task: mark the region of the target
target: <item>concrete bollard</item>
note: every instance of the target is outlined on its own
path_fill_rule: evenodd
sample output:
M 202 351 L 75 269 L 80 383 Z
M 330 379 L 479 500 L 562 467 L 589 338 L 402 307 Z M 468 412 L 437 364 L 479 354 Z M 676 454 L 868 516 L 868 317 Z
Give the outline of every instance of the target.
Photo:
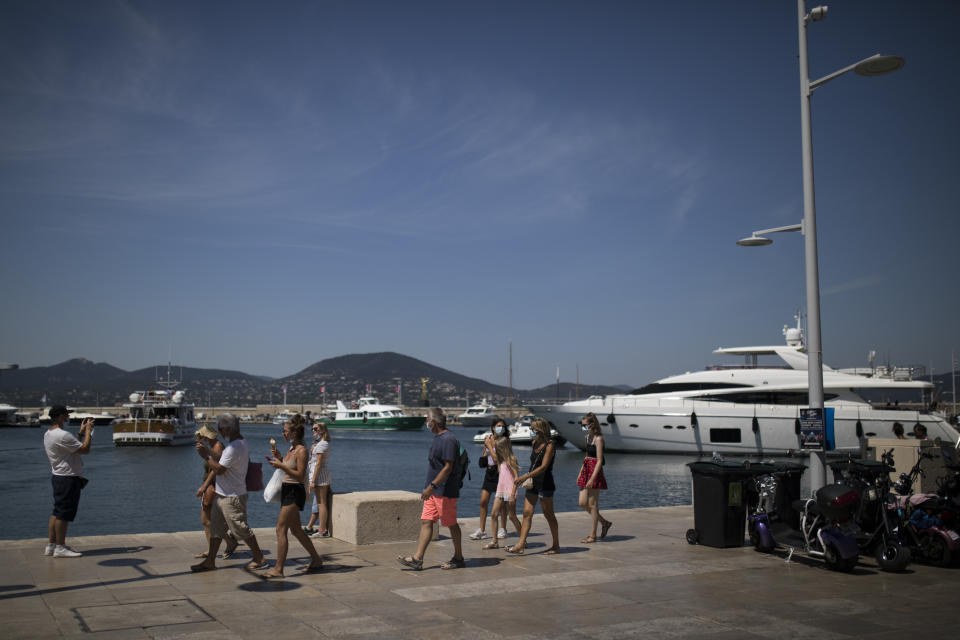
M 415 542 L 418 538 L 420 527 L 420 516 L 423 504 L 419 494 L 410 491 L 375 491 L 338 494 L 336 503 L 331 505 L 331 527 L 334 537 L 355 545 L 398 542 Z M 438 538 L 439 528 L 434 526 L 433 540 Z

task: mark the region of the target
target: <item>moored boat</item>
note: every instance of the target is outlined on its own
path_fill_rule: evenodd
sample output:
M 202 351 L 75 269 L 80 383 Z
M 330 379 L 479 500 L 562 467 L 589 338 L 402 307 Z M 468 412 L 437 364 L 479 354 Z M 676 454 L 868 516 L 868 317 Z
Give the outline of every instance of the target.
M 498 416 L 496 412 L 496 407 L 490 404 L 485 397 L 479 404 L 469 407 L 465 412 L 458 415 L 457 418 L 462 426 L 470 426 L 489 427 Z
M 16 419 L 16 415 L 18 411 L 17 407 L 7 404 L 0 404 L 0 427 L 13 426 L 17 426 Z
M 68 420 L 68 425 L 74 427 L 78 427 L 85 421 L 89 419 L 93 420 L 95 426 L 103 426 L 112 424 L 115 416 L 111 414 L 101 412 L 96 414 L 78 410 L 72 407 L 67 407 L 69 413 Z M 49 416 L 50 407 L 45 407 L 39 416 L 39 424 L 44 427 L 48 427 L 52 424 L 52 420 Z
M 426 420 L 422 417 L 407 415 L 400 406 L 381 404 L 376 397 L 361 397 L 358 402 L 354 403 L 349 407 L 341 401 L 337 400 L 337 409 L 326 419 L 329 427 L 335 429 L 402 430 L 421 430 Z
M 272 423 L 278 425 L 284 425 L 291 420 L 292 420 L 296 413 L 285 409 L 276 414 L 272 420 Z
M 169 368 L 167 380 L 158 380 L 158 385 L 166 388 L 159 390 L 136 391 L 129 396 L 130 402 L 123 405 L 128 415 L 113 420 L 113 441 L 116 446 L 168 446 L 194 443 L 197 425 L 194 414 L 194 405 L 185 401 L 185 391 L 173 389 L 180 383 L 170 378 Z
M 512 444 L 531 444 L 535 436 L 531 428 L 532 420 L 536 417 L 533 415 L 526 415 L 512 425 L 508 425 L 509 436 Z M 473 438 L 474 443 L 481 444 L 489 432 L 488 429 L 477 433 Z M 551 428 L 551 435 L 562 446 L 565 440 L 556 429 Z
M 717 349 L 714 353 L 747 357 L 746 365 L 709 367 L 703 371 L 668 377 L 623 395 L 596 396 L 563 404 L 529 406 L 533 413 L 548 420 L 561 434 L 581 449 L 585 447 L 579 421 L 589 411 L 599 417 L 607 451 L 707 455 L 713 452 L 737 455 L 782 455 L 802 451 L 799 411 L 807 406 L 808 386 L 807 358 L 800 328 L 784 327 L 785 345 Z M 823 379 L 825 407 L 833 409 L 835 448 L 830 454 L 858 454 L 869 437 L 893 437 L 893 424 L 899 422 L 908 433 L 918 424 L 927 428 L 928 437 L 956 444 L 959 434 L 942 416 L 930 411 L 876 407 L 862 397 L 862 392 L 930 391 L 932 384 L 912 379 L 907 370 L 878 368 L 856 373 L 834 370 L 824 365 Z M 758 366 L 757 356 L 776 355 L 785 363 L 778 366 Z

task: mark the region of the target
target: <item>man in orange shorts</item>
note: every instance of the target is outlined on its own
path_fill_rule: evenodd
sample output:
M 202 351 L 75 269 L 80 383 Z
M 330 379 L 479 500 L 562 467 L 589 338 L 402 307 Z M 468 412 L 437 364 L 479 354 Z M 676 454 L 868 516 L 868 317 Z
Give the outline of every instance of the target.
M 462 554 L 460 526 L 457 522 L 457 503 L 460 487 L 460 479 L 454 476 L 455 463 L 459 457 L 459 444 L 453 433 L 446 429 L 445 416 L 439 408 L 431 407 L 428 411 L 427 424 L 434 436 L 429 455 L 429 467 L 426 480 L 426 485 L 421 495 L 424 504 L 421 516 L 421 528 L 418 539 L 418 547 L 414 556 L 398 556 L 397 560 L 403 565 L 417 571 L 421 570 L 425 553 L 433 534 L 433 523 L 439 520 L 441 526 L 448 527 L 455 551 L 454 556 L 448 561 L 440 565 L 442 569 L 464 568 L 465 562 Z

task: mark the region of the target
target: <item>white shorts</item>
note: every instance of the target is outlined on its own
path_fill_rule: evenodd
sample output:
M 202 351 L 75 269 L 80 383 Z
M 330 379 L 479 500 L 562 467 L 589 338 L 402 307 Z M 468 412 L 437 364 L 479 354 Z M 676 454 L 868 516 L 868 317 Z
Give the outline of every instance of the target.
M 324 465 L 317 474 L 316 480 L 313 486 L 327 486 L 331 484 L 331 474 L 328 466 Z

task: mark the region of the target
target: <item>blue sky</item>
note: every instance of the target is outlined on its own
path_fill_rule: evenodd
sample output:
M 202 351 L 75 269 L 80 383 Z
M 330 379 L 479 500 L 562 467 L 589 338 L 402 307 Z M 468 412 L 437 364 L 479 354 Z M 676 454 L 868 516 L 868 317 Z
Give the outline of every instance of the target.
M 800 222 L 802 207 L 796 5 L 788 0 L 747 0 L 739 2 L 3 2 L 0 24 L 0 206 L 4 232 L 0 360 L 36 367 L 80 356 L 132 369 L 166 361 L 283 377 L 326 357 L 389 349 L 492 382 L 506 382 L 508 340 L 513 342 L 515 383 L 525 389 L 572 378 L 578 364 L 581 382 L 636 385 L 719 361 L 712 348 L 781 342 L 780 330 L 803 303 L 803 242 L 799 234 L 777 234 L 773 246 L 746 250 L 734 242 L 754 230 Z M 956 341 L 960 88 L 949 67 L 959 56 L 960 5 L 953 2 L 833 2 L 827 19 L 808 27 L 812 79 L 878 52 L 902 55 L 905 69 L 880 79 L 846 75 L 817 90 L 812 101 L 825 363 L 863 367 L 870 348 L 897 364 L 922 364 L 946 372 Z

